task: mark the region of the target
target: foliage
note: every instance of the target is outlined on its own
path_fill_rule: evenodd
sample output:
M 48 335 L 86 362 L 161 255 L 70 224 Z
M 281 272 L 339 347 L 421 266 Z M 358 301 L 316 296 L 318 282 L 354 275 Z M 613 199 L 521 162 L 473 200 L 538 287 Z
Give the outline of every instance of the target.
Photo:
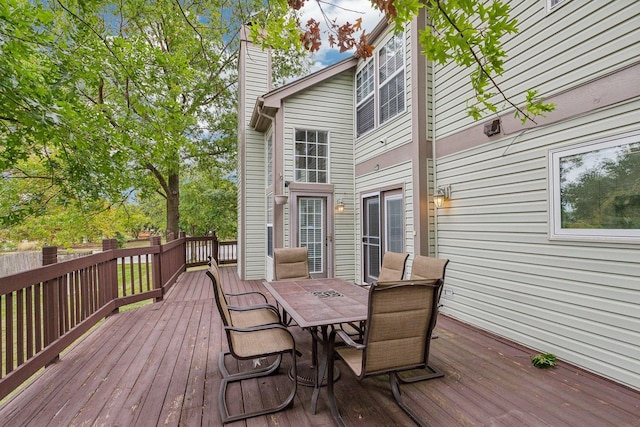
M 10 241 L 20 241 L 24 240 L 37 241 L 44 245 L 51 245 L 69 247 L 88 242 L 98 242 L 104 238 L 119 237 L 119 244 L 123 243 L 128 238 L 135 238 L 140 230 L 145 229 L 150 221 L 136 206 L 111 206 L 103 201 L 91 204 L 86 210 L 70 209 L 60 204 L 50 203 L 45 211 L 39 217 L 27 217 L 19 224 L 0 230 L 0 238 Z
M 500 0 L 485 1 L 479 0 L 372 0 L 372 5 L 385 13 L 387 20 L 395 26 L 396 31 L 400 31 L 425 8 L 429 17 L 429 25 L 420 35 L 420 42 L 427 57 L 440 64 L 453 63 L 466 68 L 476 67 L 470 77 L 476 101 L 467 100 L 467 113 L 477 120 L 487 113 L 497 113 L 499 103 L 504 102 L 515 109 L 515 114 L 524 123 L 528 120 L 535 123 L 535 117 L 551 111 L 556 107 L 539 99 L 537 90 L 527 90 L 524 96 L 524 107 L 519 106 L 502 91 L 497 80 L 504 72 L 504 62 L 507 56 L 500 41 L 504 36 L 517 33 L 517 21 L 509 17 L 509 6 Z M 313 52 L 320 48 L 322 34 L 320 21 L 313 18 L 304 23 L 300 20 L 305 1 L 293 0 L 276 0 L 269 3 L 276 8 L 290 7 L 292 11 L 287 20 L 270 24 L 263 27 L 254 27 L 253 34 L 262 37 L 266 43 L 281 46 L 287 38 Z M 341 23 L 336 17 L 332 19 L 324 15 L 330 45 L 338 47 L 342 52 L 353 48 L 357 56 L 365 58 L 372 55 L 373 50 L 359 20 Z M 336 2 L 317 2 L 323 4 L 337 7 Z M 298 42 L 295 36 L 295 27 L 298 27 Z
M 557 360 L 556 356 L 550 353 L 546 353 L 542 354 L 538 354 L 532 357 L 531 362 L 533 366 L 537 368 L 544 369 L 550 368 L 556 366 Z
M 34 2 L 27 0 L 5 0 L 0 7 L 0 137 L 4 143 L 0 150 L 0 192 L 12 196 L 0 202 L 0 227 L 23 224 L 57 206 L 77 209 L 85 213 L 104 202 L 110 206 L 125 205 L 134 197 L 142 201 L 159 195 L 164 201 L 164 228 L 178 232 L 182 174 L 202 162 L 225 171 L 234 158 L 236 149 L 236 98 L 238 37 L 240 26 L 252 16 L 257 20 L 277 17 L 273 10 L 259 0 L 207 0 L 200 2 L 177 2 L 172 0 L 116 2 L 106 0 Z M 289 44 L 288 51 L 276 65 L 280 78 L 301 69 L 301 56 Z

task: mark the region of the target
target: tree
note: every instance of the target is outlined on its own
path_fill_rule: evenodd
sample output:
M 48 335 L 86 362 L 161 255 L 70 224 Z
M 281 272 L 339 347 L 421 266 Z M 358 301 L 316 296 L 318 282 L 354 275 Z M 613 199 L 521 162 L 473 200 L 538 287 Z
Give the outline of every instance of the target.
M 28 0 L 6 0 L 0 8 L 0 137 L 7 142 L 0 150 L 0 165 L 3 171 L 1 187 L 18 188 L 17 181 L 27 182 L 25 191 L 4 204 L 0 217 L 5 226 L 19 223 L 29 217 L 44 212 L 52 201 L 67 206 L 90 206 L 92 201 L 102 200 L 114 205 L 126 204 L 133 194 L 138 200 L 158 195 L 165 200 L 166 230 L 178 233 L 180 223 L 181 173 L 205 160 L 210 167 L 226 170 L 236 151 L 235 92 L 239 27 L 251 16 L 254 23 L 274 18 L 274 12 L 258 0 L 207 0 L 200 2 L 184 2 L 175 0 L 114 2 L 107 0 L 33 2 Z M 289 46 L 289 55 L 275 65 L 281 66 L 280 76 L 300 69 L 300 55 Z
M 501 44 L 501 37 L 517 32 L 517 22 L 509 17 L 509 6 L 499 0 L 488 1 L 476 0 L 372 0 L 372 5 L 385 13 L 387 20 L 395 26 L 396 31 L 401 31 L 405 25 L 414 19 L 422 9 L 428 9 L 429 25 L 420 33 L 420 41 L 424 54 L 430 59 L 441 64 L 452 62 L 468 68 L 475 66 L 475 70 L 471 73 L 471 84 L 475 92 L 475 102 L 468 102 L 468 113 L 477 121 L 487 112 L 497 112 L 499 103 L 504 102 L 515 109 L 515 114 L 524 123 L 528 120 L 535 123 L 535 117 L 553 110 L 554 104 L 540 101 L 535 90 L 526 90 L 523 108 L 505 95 L 500 88 L 496 78 L 503 74 L 506 54 Z M 322 43 L 321 22 L 314 17 L 302 23 L 301 12 L 305 6 L 305 0 L 275 0 L 269 2 L 275 10 L 288 7 L 293 11 L 284 21 L 273 21 L 264 26 L 254 26 L 252 35 L 257 39 L 262 38 L 265 44 L 279 47 L 295 41 L 311 52 L 319 49 Z M 358 56 L 365 58 L 372 55 L 373 50 L 358 18 L 354 23 L 340 21 L 327 15 L 323 10 L 321 20 L 325 23 L 330 45 L 338 47 L 342 53 L 353 48 Z M 322 9 L 332 7 L 339 12 L 340 6 L 335 2 L 315 1 Z

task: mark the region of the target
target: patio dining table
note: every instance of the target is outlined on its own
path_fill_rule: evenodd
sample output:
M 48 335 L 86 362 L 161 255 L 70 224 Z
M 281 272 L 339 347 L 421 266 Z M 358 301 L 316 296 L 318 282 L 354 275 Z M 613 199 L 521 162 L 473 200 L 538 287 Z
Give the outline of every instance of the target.
M 314 378 L 314 388 L 311 404 L 311 413 L 315 414 L 319 394 L 326 372 L 327 364 L 328 330 L 329 326 L 345 323 L 355 323 L 366 320 L 368 305 L 368 289 L 339 278 L 322 278 L 320 279 L 308 279 L 262 282 L 266 288 L 298 326 L 309 331 L 313 338 L 313 366 L 316 370 Z M 316 347 L 318 342 L 323 348 L 320 364 L 318 364 Z

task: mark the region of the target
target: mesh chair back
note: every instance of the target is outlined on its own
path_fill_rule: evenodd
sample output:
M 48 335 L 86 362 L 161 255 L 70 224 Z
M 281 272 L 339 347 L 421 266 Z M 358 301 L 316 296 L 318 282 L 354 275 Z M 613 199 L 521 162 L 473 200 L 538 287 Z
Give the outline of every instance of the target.
M 231 316 L 228 308 L 227 303 L 226 297 L 222 288 L 218 266 L 214 262 L 206 273 L 210 278 L 212 282 L 213 289 L 217 307 L 222 320 L 225 326 L 232 326 Z
M 370 288 L 369 301 L 369 311 L 364 343 L 366 347 L 363 356 L 363 368 L 361 376 L 383 371 L 409 369 L 427 365 L 430 340 L 437 314 L 437 297 L 439 288 L 442 283 L 440 279 L 422 281 L 380 282 Z
M 298 247 L 294 248 L 278 248 L 274 249 L 274 268 L 275 280 L 298 279 L 305 279 L 309 278 L 308 257 L 307 255 L 308 251 L 306 247 Z
M 403 279 L 405 270 L 406 262 L 409 255 L 408 253 L 399 253 L 386 251 L 383 257 L 381 269 L 378 279 L 378 281 L 398 281 Z
M 446 267 L 449 261 L 448 259 L 437 258 L 418 255 L 416 255 L 413 261 L 410 279 L 412 280 L 431 279 L 441 278 L 444 282 Z

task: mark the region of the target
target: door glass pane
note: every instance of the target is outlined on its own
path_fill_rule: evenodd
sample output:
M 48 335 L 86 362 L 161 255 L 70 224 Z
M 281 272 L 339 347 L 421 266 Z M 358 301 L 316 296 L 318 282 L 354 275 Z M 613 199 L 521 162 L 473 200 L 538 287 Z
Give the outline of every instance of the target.
M 386 250 L 400 253 L 404 252 L 403 225 L 403 217 L 402 196 L 386 197 L 386 215 L 385 219 L 386 225 Z
M 364 199 L 363 237 L 363 251 L 365 282 L 373 282 L 379 276 L 381 255 L 380 248 L 380 207 L 379 196 L 376 196 Z
M 309 273 L 324 273 L 325 255 L 324 249 L 325 235 L 324 225 L 325 221 L 324 198 L 318 198 L 302 197 L 298 199 L 298 227 L 299 245 L 308 248 Z

